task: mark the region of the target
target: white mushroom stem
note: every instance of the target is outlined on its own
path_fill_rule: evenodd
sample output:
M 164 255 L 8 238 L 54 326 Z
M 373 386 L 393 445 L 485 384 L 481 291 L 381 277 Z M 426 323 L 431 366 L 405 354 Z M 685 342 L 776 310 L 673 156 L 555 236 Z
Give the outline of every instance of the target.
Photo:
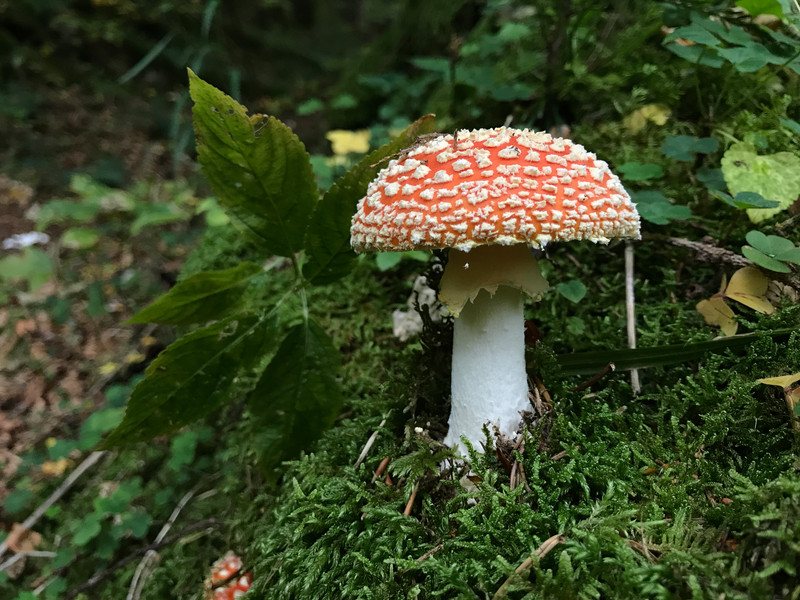
M 451 385 L 451 412 L 445 444 L 459 448 L 461 436 L 465 436 L 476 450 L 480 450 L 484 438 L 482 426 L 497 427 L 503 435 L 514 437 L 521 423 L 520 411 L 529 409 L 525 355 L 523 301 L 525 297 L 538 299 L 548 286 L 535 259 L 525 244 L 505 246 L 478 246 L 467 252 L 454 249 L 450 251 L 448 262 L 440 284 L 439 298 L 455 317 Z
M 452 367 L 452 403 L 448 433 L 443 443 L 453 447 L 461 446 L 461 436 L 465 436 L 478 451 L 485 438 L 482 431 L 483 425 L 496 426 L 505 435 L 513 438 L 521 423 L 520 411 L 529 409 L 527 376 L 525 362 L 523 295 L 518 289 L 500 285 L 493 296 L 482 289 L 472 303 L 467 303 L 454 323 Z

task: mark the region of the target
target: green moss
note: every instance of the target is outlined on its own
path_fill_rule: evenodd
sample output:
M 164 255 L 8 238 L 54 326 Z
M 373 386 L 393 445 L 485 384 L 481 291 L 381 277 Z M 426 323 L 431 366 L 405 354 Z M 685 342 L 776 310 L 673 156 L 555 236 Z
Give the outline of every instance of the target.
M 662 371 L 642 396 L 632 399 L 623 373 L 592 394 L 570 392 L 564 380 L 547 381 L 555 401 L 550 427 L 529 430 L 522 461 L 530 489 L 510 489 L 508 476 L 491 452 L 473 456 L 472 468 L 481 480 L 473 494 L 461 487 L 447 470 L 441 477 L 425 468 L 437 446 L 425 443 L 426 433 L 403 438 L 405 386 L 394 384 L 372 394 L 377 406 L 393 410 L 363 466 L 352 466 L 381 417 L 378 413 L 347 420 L 326 435 L 312 453 L 288 465 L 282 486 L 256 499 L 263 516 L 250 555 L 259 574 L 254 598 L 491 598 L 519 564 L 550 536 L 562 532 L 567 540 L 505 588 L 509 598 L 630 598 L 634 597 L 751 598 L 793 597 L 800 584 L 794 569 L 800 520 L 800 472 L 783 399 L 753 381 L 769 373 L 782 372 L 800 363 L 800 335 L 780 347 L 766 338 L 750 346 L 747 356 L 714 356 L 690 372 L 688 368 Z M 385 456 L 391 456 L 393 485 L 371 481 L 371 473 Z M 386 381 L 412 371 L 419 354 L 387 367 Z M 410 517 L 401 514 L 414 484 L 419 479 L 419 491 Z

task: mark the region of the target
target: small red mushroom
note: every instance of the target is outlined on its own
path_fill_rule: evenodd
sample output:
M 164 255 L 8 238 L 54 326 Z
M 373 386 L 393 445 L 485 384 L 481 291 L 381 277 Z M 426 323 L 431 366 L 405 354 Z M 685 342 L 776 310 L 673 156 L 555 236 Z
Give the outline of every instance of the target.
M 243 597 L 252 584 L 252 573 L 241 574 L 242 560 L 232 552 L 229 552 L 213 564 L 210 578 L 206 583 L 207 592 L 205 596 L 207 600 L 232 600 Z M 225 586 L 220 584 L 230 580 Z

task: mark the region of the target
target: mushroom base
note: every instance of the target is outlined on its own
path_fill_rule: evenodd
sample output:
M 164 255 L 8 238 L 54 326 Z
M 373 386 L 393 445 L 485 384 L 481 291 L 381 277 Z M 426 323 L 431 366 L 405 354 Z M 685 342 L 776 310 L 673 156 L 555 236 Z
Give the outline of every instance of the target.
M 497 427 L 502 434 L 513 437 L 522 422 L 520 412 L 529 408 L 527 377 L 525 361 L 523 296 L 519 290 L 501 285 L 493 295 L 482 289 L 472 302 L 467 303 L 454 323 L 452 370 L 452 400 L 448 434 L 443 443 L 458 448 L 461 436 L 465 436 L 476 449 L 480 449 L 484 436 L 482 430 L 484 424 Z

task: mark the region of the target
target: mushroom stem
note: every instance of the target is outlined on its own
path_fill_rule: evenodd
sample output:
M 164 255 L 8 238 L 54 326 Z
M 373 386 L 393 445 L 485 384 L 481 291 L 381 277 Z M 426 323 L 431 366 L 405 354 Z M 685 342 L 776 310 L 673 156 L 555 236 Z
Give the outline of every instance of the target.
M 465 436 L 477 450 L 484 439 L 482 428 L 488 422 L 497 427 L 503 435 L 514 436 L 521 422 L 520 411 L 529 408 L 527 376 L 525 366 L 523 295 L 518 289 L 500 285 L 493 295 L 482 289 L 472 302 L 467 303 L 454 323 L 454 329 L 451 386 L 452 400 L 448 434 L 443 442 L 449 446 L 459 447 L 461 436 Z

